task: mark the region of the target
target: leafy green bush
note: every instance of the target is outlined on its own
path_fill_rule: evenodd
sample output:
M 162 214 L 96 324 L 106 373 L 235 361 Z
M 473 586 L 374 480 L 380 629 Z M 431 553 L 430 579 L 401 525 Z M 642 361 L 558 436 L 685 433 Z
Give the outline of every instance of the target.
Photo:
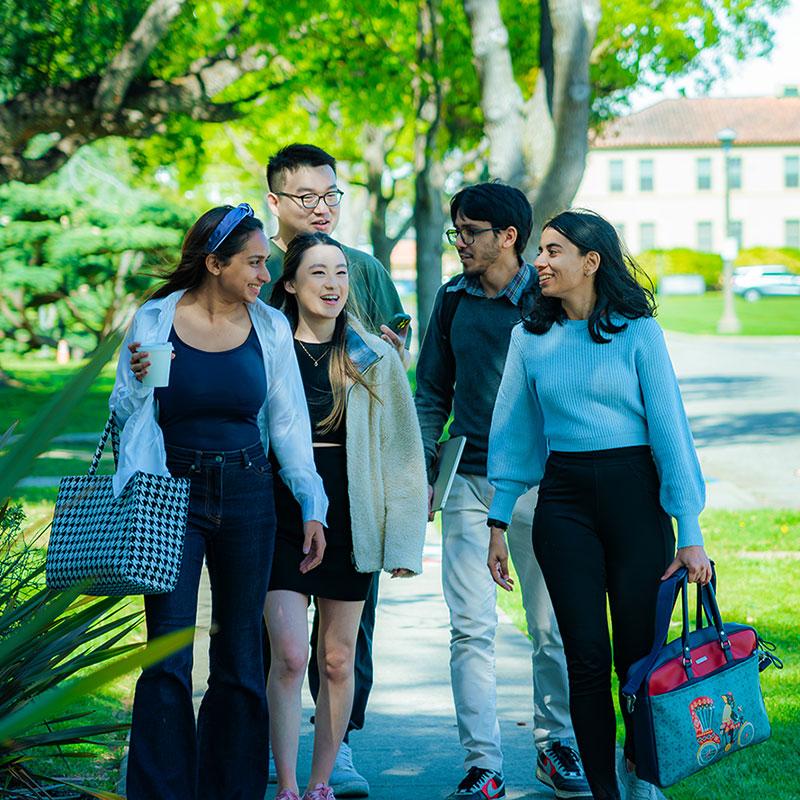
M 735 262 L 735 266 L 778 264 L 787 266 L 792 272 L 800 274 L 800 249 L 787 247 L 779 248 L 755 247 L 741 250 Z
M 638 255 L 637 262 L 656 286 L 660 277 L 665 275 L 698 274 L 702 276 L 707 288 L 719 288 L 723 266 L 722 259 L 718 254 L 701 252 L 685 248 L 676 248 L 664 250 L 650 250 Z

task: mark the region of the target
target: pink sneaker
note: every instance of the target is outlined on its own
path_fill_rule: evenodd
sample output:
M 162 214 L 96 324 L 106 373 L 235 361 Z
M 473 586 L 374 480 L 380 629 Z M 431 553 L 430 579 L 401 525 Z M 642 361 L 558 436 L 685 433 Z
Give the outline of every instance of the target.
M 300 800 L 299 795 L 292 790 L 287 788 L 284 788 L 277 794 L 275 800 Z
M 335 800 L 335 796 L 331 787 L 323 783 L 321 783 L 316 785 L 313 789 L 307 790 L 303 796 L 302 800 Z

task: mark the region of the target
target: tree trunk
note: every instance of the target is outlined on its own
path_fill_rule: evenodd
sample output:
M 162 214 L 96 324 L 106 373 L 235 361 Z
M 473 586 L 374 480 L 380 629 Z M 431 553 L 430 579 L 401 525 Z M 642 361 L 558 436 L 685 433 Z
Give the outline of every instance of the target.
M 363 139 L 363 155 L 367 173 L 366 187 L 369 195 L 368 205 L 369 209 L 369 233 L 374 255 L 391 273 L 391 255 L 395 242 L 387 233 L 387 213 L 391 198 L 385 195 L 383 189 L 383 177 L 386 166 L 387 151 L 386 132 L 379 126 L 367 125 Z
M 400 226 L 395 234 L 389 234 L 387 220 L 389 208 L 395 197 L 395 178 L 391 178 L 391 188 L 387 193 L 384 189 L 384 182 L 388 169 L 388 159 L 395 145 L 396 140 L 406 122 L 400 117 L 393 126 L 381 127 L 370 124 L 365 126 L 362 142 L 363 159 L 367 170 L 366 188 L 369 196 L 368 206 L 370 215 L 369 230 L 374 255 L 391 273 L 391 254 L 397 242 L 405 236 L 413 222 L 413 215 L 409 216 Z
M 484 118 L 484 128 L 490 149 L 491 174 L 523 189 L 532 202 L 534 211 L 534 238 L 547 218 L 569 206 L 582 180 L 588 149 L 588 130 L 591 96 L 589 80 L 589 61 L 600 18 L 600 0 L 542 0 L 540 20 L 540 71 L 533 96 L 522 106 L 520 88 L 514 80 L 507 33 L 502 21 L 498 0 L 464 0 L 464 7 L 470 22 L 472 48 L 481 89 L 481 106 Z M 532 236 L 529 252 L 537 246 Z
M 518 186 L 524 184 L 525 170 L 522 146 L 524 121 L 522 93 L 514 77 L 511 57 L 508 47 L 508 32 L 503 22 L 497 0 L 464 0 L 464 6 L 470 25 L 473 56 L 481 87 L 481 104 L 484 120 L 484 131 L 490 143 L 489 162 L 490 176 Z
M 443 209 L 443 172 L 433 164 L 429 164 L 417 174 L 415 182 L 414 224 L 416 232 L 417 306 L 418 334 L 420 344 L 426 330 L 436 294 L 442 283 L 442 233 L 445 223 L 445 217 Z
M 546 80 L 546 94 L 554 129 L 554 139 L 548 167 L 536 191 L 534 202 L 534 230 L 538 231 L 546 219 L 569 206 L 581 183 L 588 153 L 588 136 L 591 95 L 589 79 L 589 62 L 600 18 L 599 0 L 542 0 L 542 33 L 551 35 L 542 37 L 540 80 Z
M 441 122 L 442 91 L 439 76 L 441 45 L 438 35 L 439 13 L 439 0 L 420 0 L 418 11 L 418 64 L 420 72 L 417 78 L 417 97 L 418 119 L 426 124 L 419 130 L 415 139 L 415 177 L 414 224 L 416 233 L 417 305 L 418 334 L 420 343 L 426 330 L 436 292 L 441 285 L 442 271 L 442 234 L 445 220 L 442 201 L 444 180 L 444 172 L 441 162 L 437 157 L 436 144 Z

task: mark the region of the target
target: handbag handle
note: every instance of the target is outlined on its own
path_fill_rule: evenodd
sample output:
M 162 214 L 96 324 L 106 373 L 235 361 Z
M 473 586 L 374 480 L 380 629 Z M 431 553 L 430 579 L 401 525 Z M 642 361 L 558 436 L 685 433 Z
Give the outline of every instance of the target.
M 116 468 L 119 458 L 119 429 L 114 412 L 112 411 L 109 416 L 99 440 L 87 474 L 90 476 L 95 476 L 108 439 L 110 434 L 112 442 L 112 449 L 115 467 Z
M 682 566 L 666 580 L 660 583 L 656 602 L 654 643 L 649 654 L 641 663 L 635 671 L 630 671 L 621 693 L 626 697 L 629 709 L 632 709 L 637 690 L 654 664 L 667 639 L 672 613 L 679 593 L 682 597 L 682 629 L 681 633 L 683 665 L 689 679 L 693 677 L 691 667 L 692 663 L 689 639 L 688 588 L 688 570 Z M 713 587 L 716 583 L 716 574 L 712 563 L 712 582 L 705 586 L 698 585 L 697 594 L 698 603 L 697 618 L 698 627 L 702 627 L 703 612 L 716 629 L 721 646 L 728 661 L 732 659 L 729 643 Z

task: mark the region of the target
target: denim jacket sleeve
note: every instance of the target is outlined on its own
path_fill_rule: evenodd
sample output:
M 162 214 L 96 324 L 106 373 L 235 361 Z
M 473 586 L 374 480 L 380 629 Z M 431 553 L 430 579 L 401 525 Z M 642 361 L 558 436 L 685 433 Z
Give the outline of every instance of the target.
M 304 522 L 314 520 L 325 523 L 328 504 L 321 479 L 316 471 L 314 462 L 309 415 L 299 369 L 294 353 L 291 328 L 285 317 L 273 309 L 268 309 L 274 334 L 270 346 L 271 352 L 266 359 L 268 394 L 267 399 L 266 418 L 268 429 L 268 439 L 281 467 L 279 474 L 300 505 Z

